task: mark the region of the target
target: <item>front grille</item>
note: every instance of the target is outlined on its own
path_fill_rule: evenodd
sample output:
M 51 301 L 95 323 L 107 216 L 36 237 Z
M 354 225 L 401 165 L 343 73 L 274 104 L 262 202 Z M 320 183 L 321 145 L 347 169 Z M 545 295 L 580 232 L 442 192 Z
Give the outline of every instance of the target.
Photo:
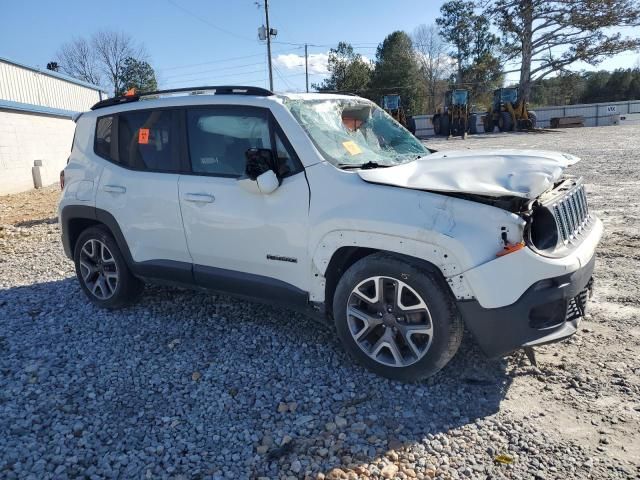
M 575 240 L 589 222 L 589 211 L 584 186 L 579 183 L 575 188 L 570 191 L 553 204 L 552 211 L 558 228 L 559 236 L 564 244 L 575 241 Z
M 589 286 L 583 290 L 575 297 L 568 302 L 566 316 L 566 321 L 570 321 L 574 320 L 583 316 L 586 308 L 589 294 Z

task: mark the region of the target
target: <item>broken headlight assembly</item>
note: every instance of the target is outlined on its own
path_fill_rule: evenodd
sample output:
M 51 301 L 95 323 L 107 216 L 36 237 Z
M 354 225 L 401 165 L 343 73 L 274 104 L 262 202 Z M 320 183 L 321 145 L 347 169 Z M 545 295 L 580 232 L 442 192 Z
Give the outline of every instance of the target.
M 569 250 L 581 243 L 582 239 L 591 226 L 593 218 L 590 214 L 582 178 L 567 177 L 554 186 L 554 188 L 540 196 L 532 205 L 530 210 L 524 217 L 527 222 L 525 230 L 525 240 L 529 247 L 541 255 L 552 257 L 561 257 L 567 254 Z

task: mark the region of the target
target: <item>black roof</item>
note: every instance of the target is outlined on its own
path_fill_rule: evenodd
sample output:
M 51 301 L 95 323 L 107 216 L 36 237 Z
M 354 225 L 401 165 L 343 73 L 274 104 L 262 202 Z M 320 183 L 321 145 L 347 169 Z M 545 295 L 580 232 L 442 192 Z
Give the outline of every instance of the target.
M 217 95 L 221 94 L 226 95 L 230 94 L 237 95 L 260 96 L 271 96 L 275 94 L 271 91 L 263 88 L 250 86 L 201 86 L 197 87 L 191 87 L 161 90 L 148 92 L 137 92 L 133 95 L 127 95 L 110 98 L 101 101 L 92 106 L 90 110 L 94 110 L 124 103 L 134 102 L 143 97 L 153 96 L 165 94 L 187 92 L 196 93 L 206 91 L 213 92 Z

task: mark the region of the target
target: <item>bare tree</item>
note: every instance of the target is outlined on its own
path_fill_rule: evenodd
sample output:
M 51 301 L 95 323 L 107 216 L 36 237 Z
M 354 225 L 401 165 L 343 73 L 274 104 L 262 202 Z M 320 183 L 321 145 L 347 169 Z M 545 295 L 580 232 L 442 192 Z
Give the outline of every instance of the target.
M 451 74 L 453 70 L 453 63 L 451 58 L 447 54 L 447 44 L 443 41 L 438 29 L 434 24 L 426 25 L 422 24 L 415 29 L 412 35 L 413 45 L 420 63 L 421 68 L 421 72 L 426 83 L 426 89 L 427 93 L 426 104 L 427 112 L 433 112 L 436 106 L 440 103 L 438 98 L 446 88 L 447 83 L 447 79 Z
M 115 96 L 124 89 L 123 78 L 125 71 L 125 63 L 128 58 L 141 62 L 148 60 L 144 46 L 137 44 L 130 35 L 122 32 L 101 31 L 94 34 L 89 40 L 84 38 L 76 38 L 62 46 L 56 56 L 56 60 L 63 72 L 73 77 L 98 85 L 108 86 Z M 102 84 L 104 78 L 106 85 Z
M 90 42 L 83 38 L 75 38 L 61 47 L 56 55 L 57 64 L 62 72 L 73 77 L 96 85 L 100 85 L 101 81 L 100 69 L 95 51 Z
M 122 32 L 105 31 L 101 31 L 92 36 L 92 45 L 96 53 L 102 71 L 108 79 L 115 96 L 122 90 L 123 86 L 122 82 L 125 69 L 125 62 L 128 58 L 132 58 L 138 61 L 145 61 L 147 56 L 144 47 L 135 44 L 131 36 Z

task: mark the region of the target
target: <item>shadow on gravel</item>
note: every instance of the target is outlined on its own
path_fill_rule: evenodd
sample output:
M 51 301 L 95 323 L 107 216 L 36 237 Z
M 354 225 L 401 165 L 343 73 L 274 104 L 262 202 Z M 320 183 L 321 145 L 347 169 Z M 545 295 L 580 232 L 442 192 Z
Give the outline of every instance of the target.
M 198 292 L 149 286 L 138 305 L 118 311 L 97 310 L 86 300 L 74 278 L 67 279 L 0 290 L 0 431 L 8 432 L 0 442 L 0 449 L 10 453 L 0 458 L 0 471 L 32 464 L 31 454 L 71 477 L 82 474 L 133 476 L 171 476 L 182 474 L 195 478 L 226 476 L 237 478 L 327 472 L 334 468 L 353 470 L 375 463 L 391 450 L 410 449 L 425 457 L 438 454 L 440 434 L 480 421 L 497 412 L 512 380 L 504 361 L 488 361 L 467 337 L 458 354 L 446 368 L 428 381 L 409 385 L 383 379 L 350 362 L 330 329 L 291 311 Z M 54 463 L 66 455 L 74 457 L 75 463 Z

